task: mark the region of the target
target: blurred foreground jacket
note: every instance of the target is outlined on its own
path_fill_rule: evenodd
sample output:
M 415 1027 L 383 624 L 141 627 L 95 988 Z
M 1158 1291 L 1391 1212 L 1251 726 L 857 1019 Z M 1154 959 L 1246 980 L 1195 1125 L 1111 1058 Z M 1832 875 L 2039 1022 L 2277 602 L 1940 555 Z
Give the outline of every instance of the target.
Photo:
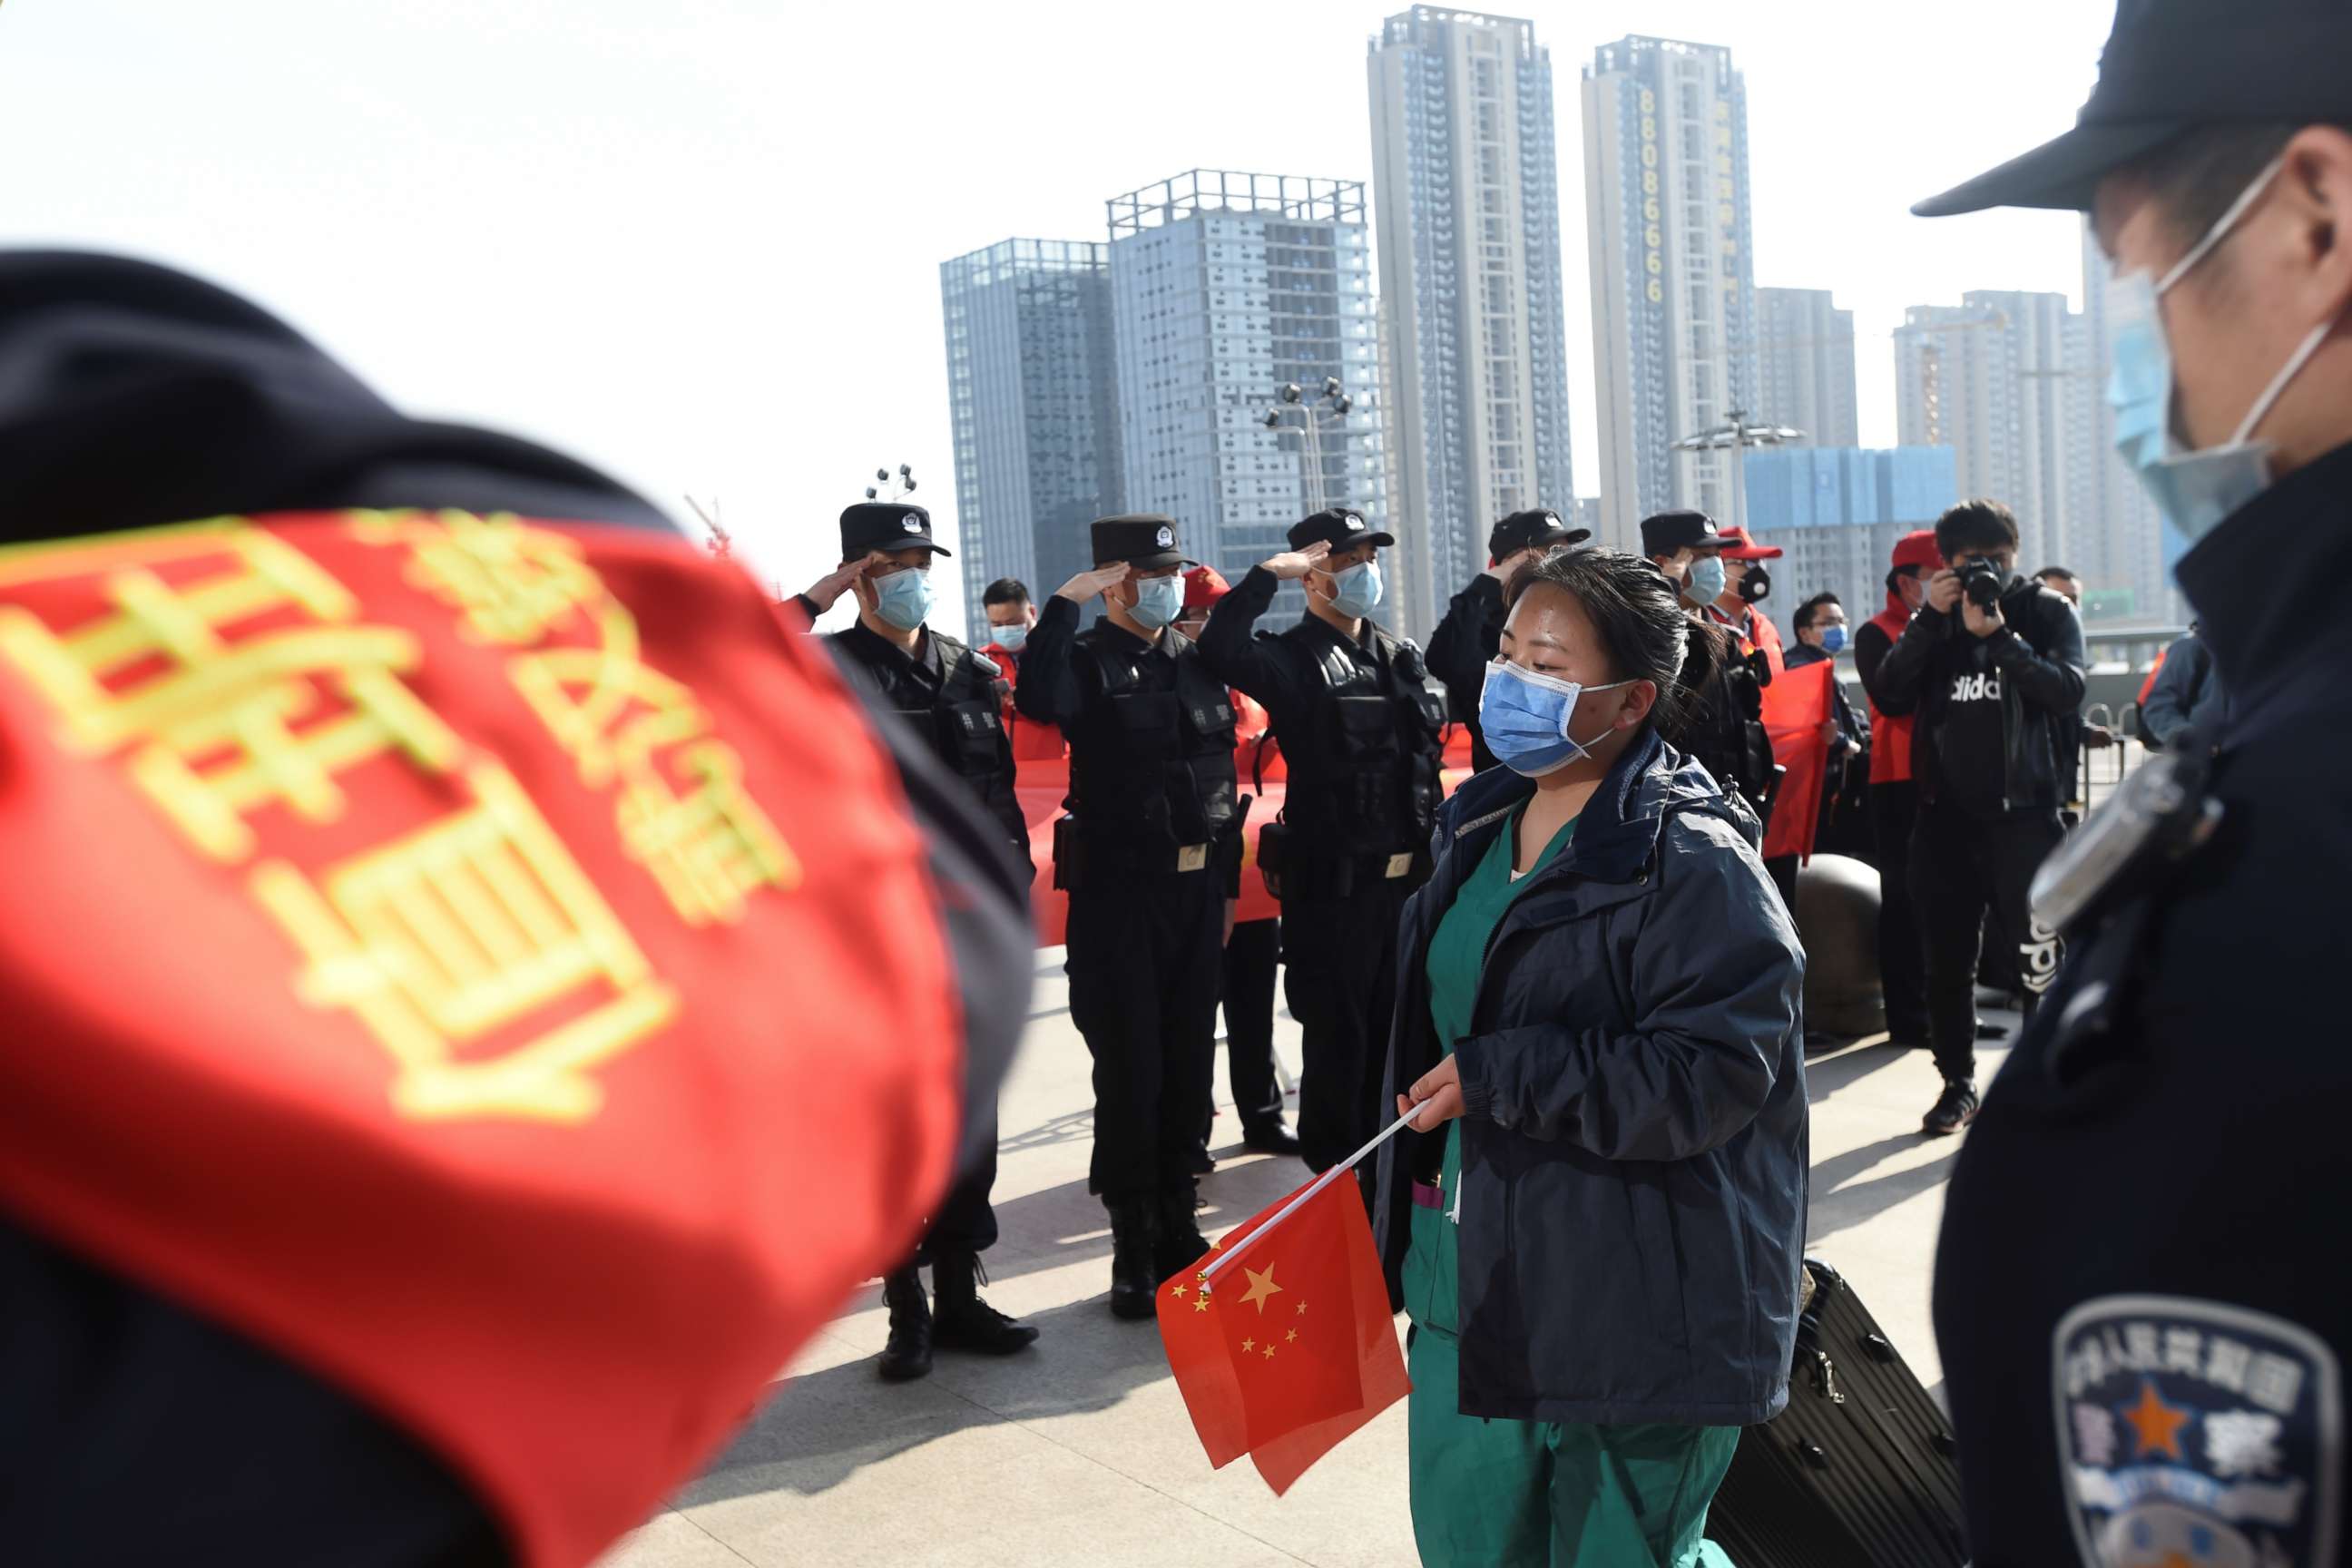
M 1031 938 L 997 837 L 922 748 L 859 708 L 818 644 L 788 634 L 753 584 L 593 469 L 523 441 L 405 417 L 257 306 L 163 268 L 96 255 L 0 254 L 0 1541 L 24 1563 L 584 1564 L 711 1458 L 811 1331 L 912 1242 L 956 1164 L 969 1105 L 990 1102 L 1024 1014 Z

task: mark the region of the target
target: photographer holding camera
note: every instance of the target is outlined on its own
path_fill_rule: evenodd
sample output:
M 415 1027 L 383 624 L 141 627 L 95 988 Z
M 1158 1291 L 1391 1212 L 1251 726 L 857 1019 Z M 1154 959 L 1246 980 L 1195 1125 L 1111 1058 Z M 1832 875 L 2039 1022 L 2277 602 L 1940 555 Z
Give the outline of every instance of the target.
M 2028 891 L 2033 873 L 2062 836 L 2059 810 L 2067 794 L 2060 759 L 2067 756 L 2084 689 L 2085 643 L 2069 600 L 2014 570 L 2020 538 L 2015 516 L 2000 502 L 1977 499 L 1951 508 L 1936 523 L 1936 542 L 1947 567 L 1929 579 L 1918 611 L 1879 666 L 1876 690 L 1887 712 L 1915 712 L 1914 766 L 1921 797 L 1910 850 L 1910 882 L 1924 947 L 1931 1047 L 1947 1084 L 1922 1125 L 1931 1134 L 1955 1133 L 1976 1115 L 1974 984 L 1985 914 L 1990 910 L 2002 940 L 2016 944 L 2029 1011 L 2057 972 L 2058 942 L 2031 922 Z

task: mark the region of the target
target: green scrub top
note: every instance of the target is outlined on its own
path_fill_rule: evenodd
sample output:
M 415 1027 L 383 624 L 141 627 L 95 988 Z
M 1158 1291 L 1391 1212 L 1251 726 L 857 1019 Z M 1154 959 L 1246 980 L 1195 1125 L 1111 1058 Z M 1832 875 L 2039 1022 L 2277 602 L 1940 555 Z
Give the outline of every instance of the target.
M 1526 878 L 1512 875 L 1523 805 L 1509 819 L 1458 892 L 1433 935 L 1425 965 L 1433 1026 L 1444 1054 L 1451 1055 L 1457 1041 L 1470 1034 L 1481 972 L 1491 939 L 1521 888 L 1553 861 L 1574 837 L 1575 818 L 1556 832 Z M 1458 1331 L 1458 1288 L 1455 1226 L 1446 1218 L 1458 1198 L 1460 1177 L 1459 1119 L 1449 1124 L 1440 1181 L 1445 1207 L 1412 1209 L 1410 1245 L 1403 1272 L 1406 1309 L 1416 1324 L 1450 1334 Z

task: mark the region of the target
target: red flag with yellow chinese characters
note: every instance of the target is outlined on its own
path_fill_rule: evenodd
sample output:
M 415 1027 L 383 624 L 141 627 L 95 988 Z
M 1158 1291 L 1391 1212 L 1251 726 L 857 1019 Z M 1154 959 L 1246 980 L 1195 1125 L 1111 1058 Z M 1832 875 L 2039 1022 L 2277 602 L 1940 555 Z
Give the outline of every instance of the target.
M 1410 1391 L 1372 1237 L 1356 1183 L 1341 1173 L 1278 1226 L 1258 1233 L 1299 1194 L 1280 1200 L 1220 1241 L 1192 1271 L 1162 1286 L 1156 1302 L 1170 1365 L 1213 1468 L 1247 1453 L 1277 1496 L 1331 1448 Z
M 1778 763 L 1784 768 L 1761 854 L 1766 858 L 1811 854 L 1827 764 L 1827 746 L 1821 731 L 1833 716 L 1833 661 L 1824 660 L 1810 666 L 1786 670 L 1763 689 L 1763 718 Z
M 15 1049 L 0 1050 L 0 1213 L 242 1332 L 367 1405 L 433 1451 L 492 1512 L 522 1568 L 577 1568 L 715 1452 L 799 1344 L 871 1273 L 903 1256 L 950 1175 L 964 1074 L 962 1005 L 938 886 L 892 766 L 821 647 L 786 633 L 751 581 L 676 535 L 406 510 L 235 518 L 0 550 L 0 1006 Z

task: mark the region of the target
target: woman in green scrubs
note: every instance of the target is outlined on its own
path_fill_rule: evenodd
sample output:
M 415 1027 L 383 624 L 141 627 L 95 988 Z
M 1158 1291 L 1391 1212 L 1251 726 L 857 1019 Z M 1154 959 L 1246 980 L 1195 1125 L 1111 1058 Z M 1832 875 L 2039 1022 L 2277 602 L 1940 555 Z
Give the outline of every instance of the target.
M 1803 1211 L 1805 1115 L 1798 1004 L 1802 951 L 1753 846 L 1754 822 L 1661 737 L 1721 643 L 1683 616 L 1670 586 L 1647 563 L 1610 552 L 1558 552 L 1518 574 L 1480 715 L 1501 767 L 1473 779 L 1445 807 L 1435 874 L 1403 918 L 1404 981 L 1390 1074 L 1401 1115 L 1420 1107 L 1416 1129 L 1382 1152 L 1378 1204 L 1383 1254 L 1412 1320 L 1411 1481 L 1414 1529 L 1425 1563 L 1682 1568 L 1727 1561 L 1703 1535 L 1706 1509 L 1745 1425 L 1769 1418 L 1785 1402 Z

